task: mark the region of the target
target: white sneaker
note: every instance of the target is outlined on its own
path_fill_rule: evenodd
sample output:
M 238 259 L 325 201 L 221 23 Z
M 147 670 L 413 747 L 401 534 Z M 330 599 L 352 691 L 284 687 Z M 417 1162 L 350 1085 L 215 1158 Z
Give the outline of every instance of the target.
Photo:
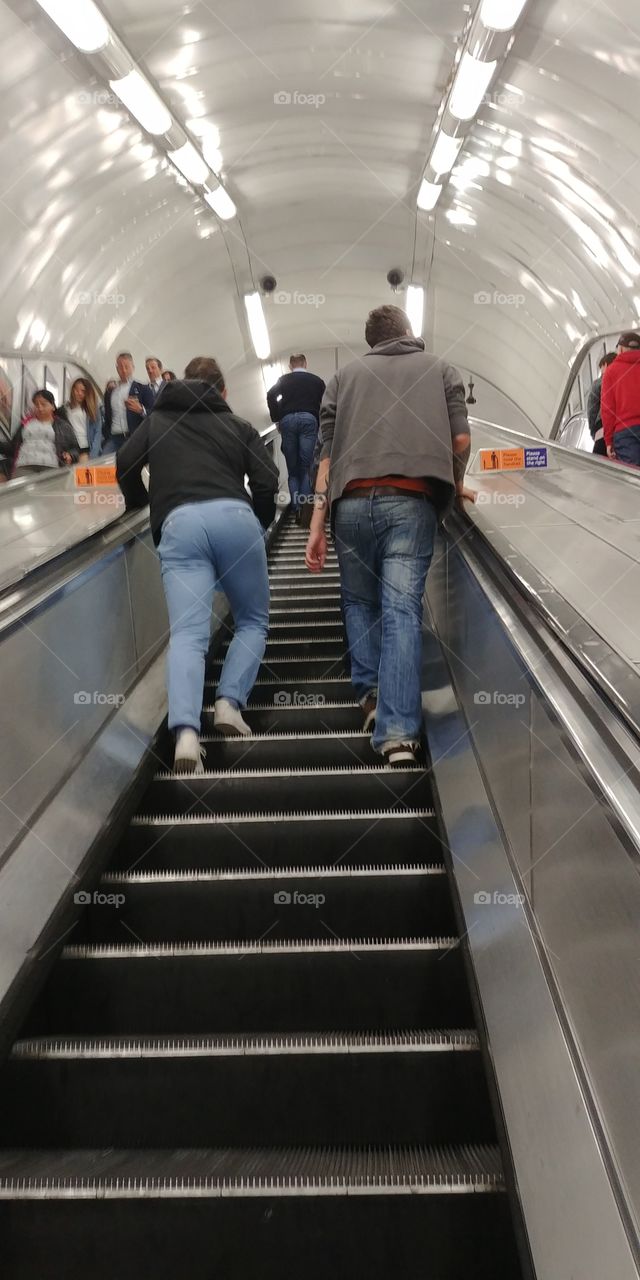
M 251 736 L 252 730 L 243 718 L 239 709 L 233 707 L 227 699 L 221 698 L 215 701 L 214 720 L 214 728 L 226 736 Z
M 184 728 L 178 734 L 176 740 L 174 763 L 174 772 L 182 774 L 189 773 L 204 774 L 204 766 L 202 758 L 204 751 L 201 747 L 198 733 L 193 728 Z

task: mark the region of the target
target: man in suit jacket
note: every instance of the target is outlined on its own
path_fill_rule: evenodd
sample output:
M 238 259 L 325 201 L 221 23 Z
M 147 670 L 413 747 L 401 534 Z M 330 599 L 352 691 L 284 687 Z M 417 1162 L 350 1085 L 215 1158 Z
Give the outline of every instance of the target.
M 131 353 L 121 352 L 116 359 L 116 366 L 119 382 L 105 395 L 102 454 L 115 453 L 141 423 L 146 415 L 151 412 L 155 397 L 150 387 L 133 379 L 134 363 Z

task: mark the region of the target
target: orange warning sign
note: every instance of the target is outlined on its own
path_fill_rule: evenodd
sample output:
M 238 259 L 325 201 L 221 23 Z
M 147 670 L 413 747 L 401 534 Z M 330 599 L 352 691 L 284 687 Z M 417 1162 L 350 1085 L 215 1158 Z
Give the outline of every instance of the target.
M 514 449 L 480 449 L 481 471 L 515 470 L 525 468 L 525 451 L 522 447 Z
M 75 482 L 77 486 L 114 486 L 117 484 L 116 475 L 116 468 L 113 464 L 105 465 L 87 466 L 80 465 L 75 468 Z

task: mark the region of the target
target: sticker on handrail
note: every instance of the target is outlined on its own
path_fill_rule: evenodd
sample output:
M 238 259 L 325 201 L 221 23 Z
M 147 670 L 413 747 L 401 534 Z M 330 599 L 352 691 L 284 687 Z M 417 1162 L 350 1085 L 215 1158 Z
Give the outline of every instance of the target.
M 479 450 L 480 470 L 484 472 L 542 469 L 548 467 L 548 449 L 543 446 L 535 446 L 511 449 L 483 449 Z
M 114 486 L 117 484 L 116 475 L 116 467 L 112 464 L 103 464 L 94 466 L 86 466 L 80 465 L 75 468 L 75 482 L 76 486 Z

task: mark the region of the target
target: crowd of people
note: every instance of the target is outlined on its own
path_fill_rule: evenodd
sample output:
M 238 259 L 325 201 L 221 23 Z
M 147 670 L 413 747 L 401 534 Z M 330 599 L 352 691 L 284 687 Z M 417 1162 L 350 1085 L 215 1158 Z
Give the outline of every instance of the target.
M 308 369 L 304 354 L 291 355 L 288 370 L 267 392 L 267 405 L 280 434 L 294 519 L 310 526 L 305 558 L 310 573 L 322 572 L 327 556 L 327 515 L 336 549 L 352 680 L 373 746 L 390 766 L 404 767 L 417 761 L 422 735 L 421 674 L 423 596 L 438 524 L 455 503 L 475 499 L 463 484 L 471 443 L 464 384 L 456 367 L 426 351 L 423 340 L 414 336 L 405 311 L 387 304 L 371 311 L 364 326 L 368 353 L 339 369 L 327 384 Z M 234 629 L 216 689 L 214 724 L 223 735 L 252 735 L 243 713 L 263 660 L 269 625 L 269 591 L 265 534 L 276 513 L 279 469 L 255 428 L 231 410 L 223 372 L 213 357 L 194 357 L 179 380 L 157 357 L 146 358 L 146 381 L 136 379 L 132 354 L 122 351 L 116 359 L 117 378 L 107 385 L 102 405 L 90 380 L 77 377 L 61 409 L 48 389 L 35 391 L 32 410 L 12 439 L 6 460 L 8 475 L 24 475 L 105 455 L 115 456 L 118 480 L 129 510 L 150 505 L 151 534 L 158 551 L 170 625 L 168 660 L 169 727 L 174 731 L 176 772 L 202 772 L 200 727 L 213 592 L 223 590 L 233 615 Z M 591 390 L 588 412 L 595 452 L 640 467 L 640 333 L 626 332 L 600 363 L 602 374 Z M 141 475 L 149 467 L 149 491 Z
M 44 387 L 34 392 L 30 409 L 23 417 L 19 428 L 10 439 L 0 440 L 0 481 L 29 476 L 114 453 L 153 407 L 166 382 L 176 381 L 176 373 L 165 368 L 157 357 L 148 357 L 145 362 L 147 382 L 134 379 L 134 363 L 130 352 L 121 352 L 116 359 L 118 378 L 107 381 L 103 398 L 99 397 L 96 385 L 88 378 L 81 376 L 72 381 L 66 403 L 59 408 L 52 393 Z
M 306 564 L 311 572 L 322 572 L 327 555 L 326 517 L 329 509 L 340 569 L 342 603 L 354 685 L 373 747 L 391 767 L 415 763 L 422 736 L 421 677 L 422 601 L 437 525 L 455 501 L 474 497 L 463 486 L 470 445 L 464 383 L 456 368 L 426 351 L 423 340 L 413 336 L 407 314 L 393 305 L 371 311 L 364 328 L 369 353 L 338 371 L 327 385 L 308 369 L 304 354 L 291 356 L 289 369 L 267 393 L 271 418 L 277 423 L 288 470 L 291 505 L 296 520 L 311 512 Z M 235 625 L 215 694 L 214 725 L 222 734 L 250 736 L 251 729 L 242 714 L 264 657 L 269 621 L 269 586 L 264 534 L 275 515 L 279 470 L 255 428 L 232 412 L 222 372 L 214 358 L 196 357 L 147 413 L 142 386 L 131 383 L 132 368 L 120 365 L 121 388 L 107 421 L 112 442 L 114 422 L 130 431 L 117 450 L 117 475 L 128 509 L 150 504 L 150 526 L 158 551 L 170 623 L 168 662 L 169 726 L 175 733 L 175 771 L 202 772 L 200 724 L 213 592 L 224 590 Z M 149 466 L 148 494 L 141 474 Z M 314 458 L 317 472 L 312 493 Z

